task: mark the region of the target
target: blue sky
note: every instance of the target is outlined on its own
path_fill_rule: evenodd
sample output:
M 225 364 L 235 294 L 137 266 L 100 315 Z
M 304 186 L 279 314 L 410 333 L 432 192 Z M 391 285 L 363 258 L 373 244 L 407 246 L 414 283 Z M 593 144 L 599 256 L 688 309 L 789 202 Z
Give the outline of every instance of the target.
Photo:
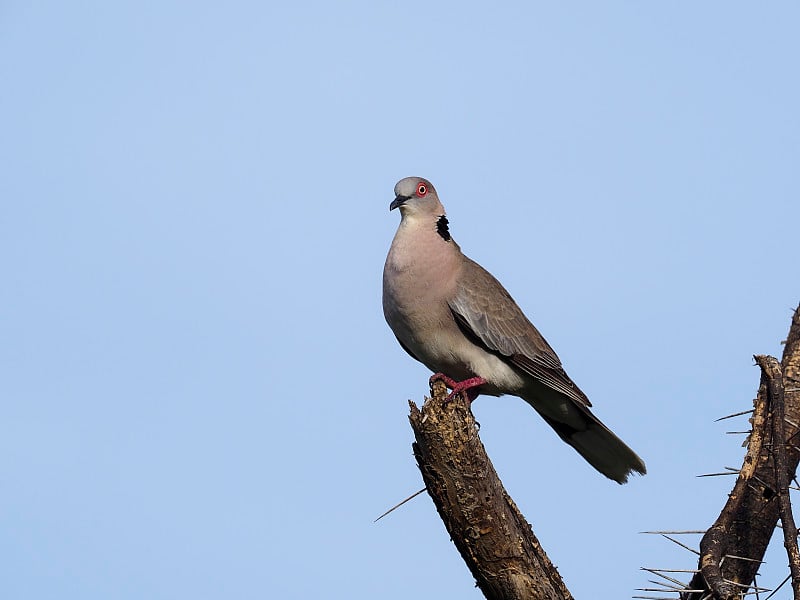
M 646 460 L 650 474 L 619 487 L 595 473 L 518 398 L 480 398 L 474 406 L 482 437 L 502 479 L 577 598 L 629 597 L 648 580 L 638 567 L 692 568 L 695 557 L 640 530 L 705 528 L 714 520 L 733 480 L 694 476 L 741 464 L 740 436 L 723 435 L 747 426 L 713 419 L 749 407 L 759 379 L 753 353 L 778 354 L 800 292 L 796 261 L 800 140 L 797 5 L 743 3 L 366 3 L 8 2 L 0 4 L 0 398 L 0 590 L 7 599 L 336 598 L 480 597 L 427 497 L 421 496 L 376 525 L 373 518 L 422 485 L 411 454 L 407 399 L 422 401 L 429 372 L 405 356 L 382 319 L 380 270 L 399 216 L 387 211 L 395 181 L 412 174 L 434 181 L 462 249 L 498 276 L 541 330 L 604 420 Z M 786 560 L 778 551 L 764 568 L 763 586 L 781 580 Z

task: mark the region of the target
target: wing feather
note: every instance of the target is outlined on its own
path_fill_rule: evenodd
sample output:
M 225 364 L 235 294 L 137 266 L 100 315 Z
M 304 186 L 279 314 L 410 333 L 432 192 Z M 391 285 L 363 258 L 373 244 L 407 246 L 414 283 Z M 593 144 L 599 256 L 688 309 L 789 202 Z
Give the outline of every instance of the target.
M 454 298 L 448 304 L 457 322 L 468 337 L 484 346 L 488 350 L 506 357 L 509 362 L 541 383 L 563 394 L 582 406 L 591 407 L 589 400 L 568 376 L 555 352 L 535 327 L 527 318 L 504 287 L 489 273 L 475 262 L 465 257 L 466 263 Z

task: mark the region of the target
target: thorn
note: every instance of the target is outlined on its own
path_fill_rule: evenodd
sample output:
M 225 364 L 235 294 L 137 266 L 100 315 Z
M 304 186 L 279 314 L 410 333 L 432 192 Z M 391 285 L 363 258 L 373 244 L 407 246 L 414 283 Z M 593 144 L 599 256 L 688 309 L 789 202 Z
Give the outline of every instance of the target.
M 752 433 L 752 430 L 748 430 L 746 431 L 727 431 L 724 433 L 730 435 L 741 434 L 746 434 L 748 435 Z
M 661 534 L 659 535 L 668 534 L 705 534 L 707 530 L 674 530 L 672 531 L 644 531 L 639 533 L 646 534 Z
M 653 570 L 645 568 L 642 569 L 646 570 L 673 583 L 677 585 L 684 585 L 682 582 L 674 578 L 667 576 L 662 573 L 658 572 L 658 570 Z
M 676 591 L 687 591 L 687 585 L 679 581 L 679 585 L 673 584 L 672 585 L 658 581 L 654 580 L 648 580 L 648 582 L 661 587 L 660 589 L 646 588 L 637 588 L 637 591 L 669 591 L 667 590 Z
M 734 555 L 726 555 L 722 558 L 728 558 L 746 561 L 753 562 L 761 564 L 766 564 L 765 561 L 761 561 L 759 560 L 746 557 L 742 557 Z
M 765 489 L 768 489 L 774 493 L 775 493 L 775 490 L 767 483 L 762 480 L 758 477 L 754 475 L 753 474 L 753 479 L 763 485 Z
M 725 472 L 713 473 L 697 475 L 696 477 L 700 478 L 705 477 L 723 476 L 728 475 L 734 475 L 738 474 L 738 470 L 737 472 L 733 472 L 727 471 L 729 472 Z
M 751 588 L 756 589 L 754 585 L 744 584 L 731 580 L 723 578 L 723 581 L 732 585 L 746 589 Z M 766 588 L 757 588 L 759 591 L 768 592 L 773 590 Z
M 398 508 L 407 502 L 424 492 L 428 488 L 423 488 L 416 492 L 402 501 L 391 508 L 378 517 L 374 522 L 378 521 Z
M 635 588 L 639 591 L 665 591 L 666 589 L 670 589 L 681 590 L 685 588 L 685 584 L 680 586 L 672 584 L 664 583 L 656 580 L 648 579 L 648 583 L 651 583 L 662 588 L 663 589 L 641 588 Z
M 675 539 L 661 533 L 662 537 L 663 537 L 682 547 L 691 552 L 699 556 L 700 556 L 700 552 L 680 542 Z
M 701 571 L 698 569 L 660 569 L 654 568 L 640 567 L 640 569 L 650 572 L 657 575 L 664 576 L 660 573 L 698 573 Z
M 707 591 L 700 589 L 695 590 L 693 589 L 687 589 L 686 587 L 668 586 L 664 585 L 663 587 L 659 588 L 636 588 L 636 591 L 647 592 L 670 592 L 693 593 L 701 593 Z
M 754 412 L 754 409 L 749 409 L 751 410 L 747 410 L 735 413 L 716 419 L 714 422 L 717 422 L 731 418 L 742 415 L 752 413 Z
M 764 600 L 768 600 L 773 596 L 788 582 L 791 577 L 791 574 L 790 574 L 767 596 Z

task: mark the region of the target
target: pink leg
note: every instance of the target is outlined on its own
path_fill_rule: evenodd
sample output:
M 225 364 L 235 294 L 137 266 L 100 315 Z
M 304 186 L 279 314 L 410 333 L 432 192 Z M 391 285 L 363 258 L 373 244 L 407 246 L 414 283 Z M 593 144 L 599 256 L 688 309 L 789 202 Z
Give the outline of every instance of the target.
M 445 400 L 446 402 L 452 400 L 455 395 L 460 393 L 464 393 L 470 403 L 480 394 L 475 388 L 481 385 L 486 384 L 486 380 L 480 377 L 474 377 L 461 381 L 456 381 L 441 373 L 436 373 L 430 379 L 430 386 L 436 381 L 443 381 L 447 387 L 452 390 Z

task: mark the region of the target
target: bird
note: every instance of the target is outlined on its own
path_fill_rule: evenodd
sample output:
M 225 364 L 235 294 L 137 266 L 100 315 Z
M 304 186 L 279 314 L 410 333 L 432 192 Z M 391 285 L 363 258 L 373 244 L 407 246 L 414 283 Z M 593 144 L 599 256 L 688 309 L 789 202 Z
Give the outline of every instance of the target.
M 435 373 L 430 380 L 442 379 L 452 391 L 448 397 L 461 392 L 472 402 L 478 395 L 500 396 L 506 394 L 520 397 L 533 407 L 562 440 L 571 446 L 597 471 L 620 484 L 627 482 L 632 473 L 644 475 L 647 470 L 644 461 L 592 413 L 590 400 L 569 377 L 556 353 L 497 279 L 481 266 L 466 256 L 452 237 L 446 212 L 433 185 L 422 177 L 406 177 L 396 184 L 389 210 L 399 209 L 401 219 L 384 264 L 382 299 L 384 316 L 399 343 L 408 354 Z

